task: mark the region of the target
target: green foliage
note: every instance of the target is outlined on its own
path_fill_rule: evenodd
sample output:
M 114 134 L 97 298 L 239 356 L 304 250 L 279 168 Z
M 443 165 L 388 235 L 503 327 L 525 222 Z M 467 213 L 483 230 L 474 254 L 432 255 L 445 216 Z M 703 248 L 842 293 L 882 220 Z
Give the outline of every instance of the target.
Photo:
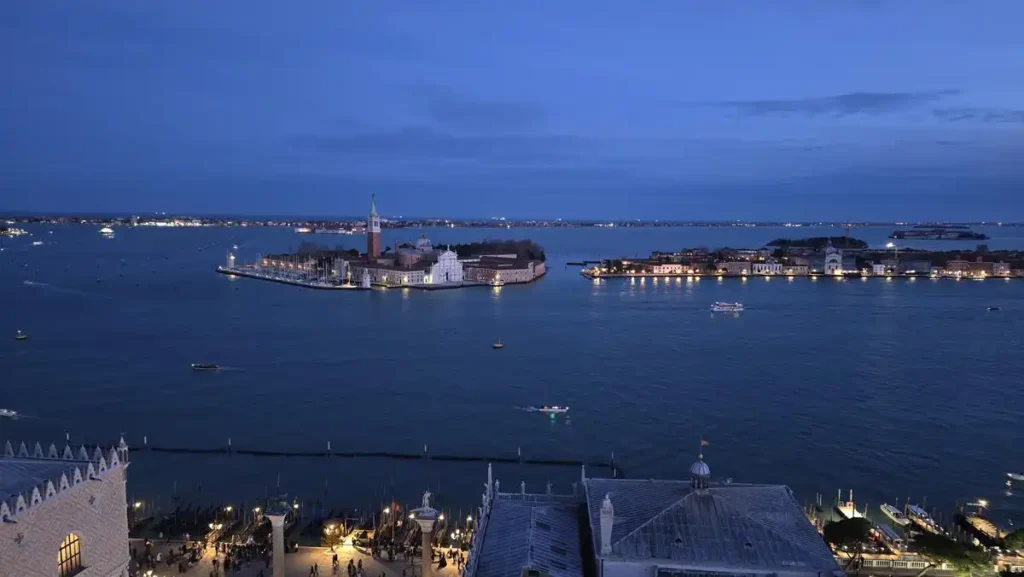
M 523 240 L 489 240 L 464 244 L 454 244 L 447 247 L 455 252 L 462 258 L 493 254 L 515 254 L 520 258 L 530 260 L 546 261 L 546 256 L 542 247 L 531 240 L 525 239 Z
M 1018 529 L 1007 536 L 1004 540 L 1006 547 L 1011 549 L 1024 551 L 1024 529 Z
M 867 542 L 870 540 L 871 523 L 867 519 L 858 517 L 829 523 L 824 528 L 823 534 L 826 541 L 835 546 L 842 546 L 855 547 Z
M 947 562 L 956 566 L 958 572 L 967 573 L 975 568 L 984 567 L 988 564 L 988 554 L 983 550 L 969 547 L 964 544 L 939 535 L 926 532 L 916 536 L 914 541 L 918 549 L 922 554 L 935 560 Z

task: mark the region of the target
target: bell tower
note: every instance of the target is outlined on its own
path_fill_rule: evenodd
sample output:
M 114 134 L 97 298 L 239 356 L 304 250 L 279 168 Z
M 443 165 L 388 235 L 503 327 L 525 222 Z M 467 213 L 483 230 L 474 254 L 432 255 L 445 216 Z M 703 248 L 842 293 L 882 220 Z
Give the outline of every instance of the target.
M 375 193 L 371 198 L 370 212 L 367 221 L 366 231 L 367 239 L 367 256 L 372 259 L 380 257 L 381 251 L 381 237 L 380 221 L 375 202 Z

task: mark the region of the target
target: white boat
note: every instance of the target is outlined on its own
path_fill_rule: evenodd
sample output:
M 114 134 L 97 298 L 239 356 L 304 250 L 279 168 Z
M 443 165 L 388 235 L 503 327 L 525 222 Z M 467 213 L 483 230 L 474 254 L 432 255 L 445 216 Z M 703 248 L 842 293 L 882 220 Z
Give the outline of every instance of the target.
M 491 281 L 490 285 L 493 287 L 501 287 L 505 285 L 505 283 L 500 277 L 496 277 Z
M 111 236 L 114 234 L 114 230 L 109 227 L 104 227 L 98 232 L 102 235 L 107 236 Z
M 32 246 L 40 246 L 44 244 L 42 241 L 33 241 L 32 244 Z
M 1024 474 L 1018 473 L 1011 473 L 1009 472 L 1005 475 L 1011 480 L 1020 482 L 1024 482 Z
M 885 503 L 880 505 L 881 511 L 895 523 L 901 526 L 906 526 L 911 522 L 900 510 L 893 506 Z
M 742 303 L 714 302 L 710 307 L 712 312 L 740 312 L 744 310 L 744 307 Z
M 4 417 L 14 419 L 18 417 L 17 411 L 9 409 L 0 408 L 0 417 Z
M 564 413 L 568 412 L 569 408 L 568 406 L 544 405 L 536 409 L 540 412 L 551 413 Z
M 907 516 L 919 526 L 934 534 L 941 535 L 945 532 L 938 524 L 923 508 L 911 504 L 907 506 Z

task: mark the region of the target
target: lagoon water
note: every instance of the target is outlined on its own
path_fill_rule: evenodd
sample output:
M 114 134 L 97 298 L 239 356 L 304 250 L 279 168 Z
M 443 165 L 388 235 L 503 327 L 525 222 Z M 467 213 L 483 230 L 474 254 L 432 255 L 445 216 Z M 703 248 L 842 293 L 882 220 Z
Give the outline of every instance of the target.
M 565 262 L 696 246 L 759 246 L 778 236 L 839 235 L 838 229 L 708 228 L 571 229 L 427 229 L 435 244 L 487 238 L 532 238 L 546 247 L 550 274 L 537 283 L 500 290 L 325 292 L 215 274 L 230 246 L 237 244 L 240 263 L 254 260 L 259 252 L 284 252 L 304 240 L 361 247 L 364 237 L 304 236 L 274 228 L 118 229 L 115 239 L 101 239 L 93 226 L 33 226 L 33 236 L 6 240 L 0 256 L 0 333 L 27 332 L 29 341 L 0 338 L 0 404 L 28 416 L 0 422 L 0 439 L 114 443 L 122 431 L 131 444 L 215 447 L 226 445 L 281 450 L 374 450 L 493 455 L 607 460 L 612 453 L 628 477 L 684 478 L 701 435 L 712 443 L 704 451 L 716 479 L 789 484 L 807 502 L 819 491 L 830 501 L 838 488 L 854 489 L 859 504 L 925 499 L 929 507 L 986 496 L 999 516 L 1024 519 L 1024 496 L 1003 494 L 1004 472 L 1024 469 L 1024 281 L 739 279 L 632 283 L 621 279 L 590 282 Z M 196 501 L 260 498 L 278 489 L 348 507 L 369 507 L 394 493 L 408 500 L 428 485 L 447 507 L 473 504 L 486 475 L 483 463 L 139 453 L 130 468 L 129 494 L 164 503 L 174 491 Z M 549 479 L 562 492 L 580 475 L 575 468 L 500 464 L 495 472 L 509 490 L 523 480 L 538 492 Z M 1024 228 L 988 228 L 991 248 L 1024 247 Z M 521 408 L 545 403 L 571 405 L 570 415 L 552 419 Z M 708 313 L 712 301 L 742 301 L 748 310 L 737 316 Z M 889 229 L 856 229 L 853 236 L 881 246 Z M 417 238 L 419 230 L 385 230 L 385 243 Z M 216 362 L 228 369 L 212 374 L 192 373 L 192 362 Z M 918 243 L 912 246 L 971 247 L 973 243 Z M 499 337 L 506 346 L 497 352 L 489 345 Z

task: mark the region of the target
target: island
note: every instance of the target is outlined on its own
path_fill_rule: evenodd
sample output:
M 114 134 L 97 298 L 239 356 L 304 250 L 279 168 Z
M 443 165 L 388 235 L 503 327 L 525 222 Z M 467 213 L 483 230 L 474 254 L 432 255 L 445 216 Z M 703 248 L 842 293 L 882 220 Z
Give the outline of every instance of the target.
M 745 278 L 749 276 L 804 276 L 808 277 L 829 276 L 840 278 L 852 277 L 985 279 L 990 278 L 1024 278 L 1024 251 L 1012 250 L 991 251 L 983 243 L 972 250 L 934 251 L 901 248 L 891 244 L 881 248 L 872 248 L 862 239 L 844 237 L 814 237 L 799 239 L 776 239 L 759 248 L 689 248 L 676 251 L 655 251 L 647 258 L 636 259 L 622 258 L 605 259 L 581 270 L 582 276 L 593 279 L 624 277 L 628 278 L 691 277 L 713 276 Z

